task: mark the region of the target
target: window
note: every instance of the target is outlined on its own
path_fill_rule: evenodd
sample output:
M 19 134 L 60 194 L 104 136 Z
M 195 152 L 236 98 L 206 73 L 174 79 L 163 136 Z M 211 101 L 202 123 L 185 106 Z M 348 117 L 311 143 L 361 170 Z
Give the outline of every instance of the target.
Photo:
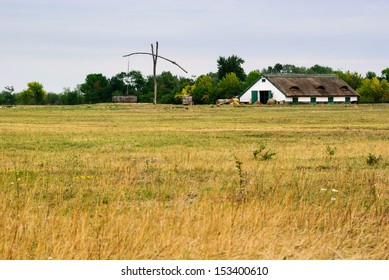
M 328 102 L 329 104 L 333 104 L 334 102 L 334 98 L 332 97 L 328 97 Z
M 351 98 L 349 97 L 345 97 L 345 103 L 350 103 L 351 102 Z
M 263 82 L 261 83 L 263 83 L 267 82 L 266 81 L 265 77 L 264 79 L 263 77 L 261 81 Z
M 343 86 L 339 88 L 344 92 L 349 91 L 349 88 L 347 86 Z
M 294 104 L 298 104 L 298 102 L 299 98 L 297 97 L 293 97 L 292 102 Z
M 316 97 L 311 97 L 311 99 L 310 103 L 312 104 L 316 104 Z
M 300 90 L 300 88 L 296 86 L 292 86 L 291 88 L 290 86 L 290 90 L 293 92 Z
M 325 90 L 325 87 L 321 85 L 316 88 L 318 90 Z

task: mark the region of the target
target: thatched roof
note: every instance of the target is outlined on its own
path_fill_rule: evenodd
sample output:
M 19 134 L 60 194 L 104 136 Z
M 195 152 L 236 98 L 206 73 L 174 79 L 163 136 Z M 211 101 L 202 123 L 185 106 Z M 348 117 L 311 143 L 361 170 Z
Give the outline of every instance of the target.
M 288 97 L 332 97 L 345 96 L 350 97 L 354 96 L 358 96 L 360 95 L 345 82 L 338 77 L 334 75 L 269 75 L 265 77 L 275 86 L 280 90 Z

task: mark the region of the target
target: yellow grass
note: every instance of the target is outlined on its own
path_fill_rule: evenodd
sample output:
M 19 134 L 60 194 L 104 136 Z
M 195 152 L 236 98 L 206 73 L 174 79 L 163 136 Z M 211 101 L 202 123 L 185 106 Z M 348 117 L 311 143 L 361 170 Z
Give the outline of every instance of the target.
M 102 105 L 63 107 L 34 107 L 0 108 L 0 259 L 389 259 L 389 105 L 350 105 L 263 107 L 229 107 L 203 106 L 187 107 L 167 105 Z M 267 161 L 261 157 L 266 151 L 277 153 Z M 267 146 L 255 159 L 254 152 L 262 145 Z M 368 164 L 368 158 L 380 158 Z M 329 154 L 327 147 L 334 150 L 334 155 Z

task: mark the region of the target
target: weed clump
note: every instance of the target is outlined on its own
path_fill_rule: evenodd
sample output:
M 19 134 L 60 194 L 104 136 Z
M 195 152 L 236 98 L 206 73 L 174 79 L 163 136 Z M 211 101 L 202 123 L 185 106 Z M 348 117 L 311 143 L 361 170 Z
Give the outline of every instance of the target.
M 369 155 L 366 160 L 366 163 L 370 166 L 374 166 L 378 165 L 379 161 L 380 163 L 381 157 L 382 156 L 378 156 L 371 153 L 369 153 Z
M 254 160 L 260 160 L 267 161 L 272 159 L 277 153 L 270 150 L 266 150 L 266 144 L 262 143 L 260 143 L 259 148 L 253 151 L 253 154 Z
M 335 147 L 327 146 L 326 149 L 327 155 L 331 157 L 335 155 L 336 149 Z

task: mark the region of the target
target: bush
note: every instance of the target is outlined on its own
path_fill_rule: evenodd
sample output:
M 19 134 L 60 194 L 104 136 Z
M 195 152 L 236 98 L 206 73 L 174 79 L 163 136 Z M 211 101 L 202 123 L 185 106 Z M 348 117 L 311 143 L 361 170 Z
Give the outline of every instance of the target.
M 334 147 L 327 146 L 326 149 L 327 153 L 330 157 L 335 155 L 336 148 Z
M 366 160 L 366 163 L 370 166 L 374 166 L 378 164 L 381 159 L 381 157 L 370 153 Z
M 269 150 L 265 151 L 266 147 L 267 146 L 263 143 L 260 143 L 259 149 L 253 151 L 253 155 L 255 160 L 261 159 L 262 160 L 267 161 L 273 158 L 276 154 L 277 153 Z

